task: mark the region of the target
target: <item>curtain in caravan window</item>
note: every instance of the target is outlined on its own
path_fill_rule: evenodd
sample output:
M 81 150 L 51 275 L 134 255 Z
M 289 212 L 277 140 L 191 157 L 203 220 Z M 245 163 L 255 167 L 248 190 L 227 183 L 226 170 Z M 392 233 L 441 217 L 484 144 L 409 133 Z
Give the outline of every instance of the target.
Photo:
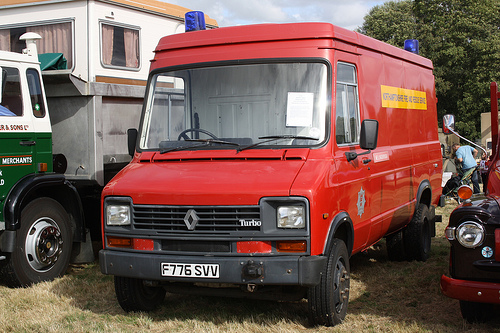
M 125 49 L 126 67 L 139 68 L 139 39 L 138 32 L 130 29 L 124 29 L 124 39 Z
M 10 51 L 10 29 L 4 29 L 0 30 L 0 50 L 6 51 Z
M 113 50 L 113 49 L 114 27 L 109 25 L 102 24 L 102 45 L 101 50 L 103 59 L 103 63 L 107 65 L 110 65 L 112 60 Z
M 39 34 L 43 38 L 37 42 L 38 53 L 62 53 L 67 60 L 68 68 L 72 68 L 73 64 L 72 63 L 73 58 L 72 51 L 72 39 L 71 22 L 63 23 L 26 27 L 27 32 L 33 32 Z
M 139 30 L 131 29 L 119 26 L 105 24 L 101 24 L 101 43 L 102 61 L 104 65 L 129 68 L 139 68 L 140 57 L 139 54 Z

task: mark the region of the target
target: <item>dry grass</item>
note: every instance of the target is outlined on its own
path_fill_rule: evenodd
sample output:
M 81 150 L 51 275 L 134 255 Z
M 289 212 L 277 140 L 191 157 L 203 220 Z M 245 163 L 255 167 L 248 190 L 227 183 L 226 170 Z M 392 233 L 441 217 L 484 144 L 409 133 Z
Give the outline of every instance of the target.
M 73 267 L 65 277 L 49 283 L 42 283 L 27 289 L 11 289 L 0 285 L 0 331 L 9 332 L 219 332 L 375 332 L 500 332 L 500 320 L 486 324 L 468 324 L 460 316 L 458 301 L 443 296 L 440 291 L 439 279 L 442 274 L 447 272 L 449 245 L 442 234 L 454 205 L 450 204 L 439 212 L 444 215 L 444 221 L 437 224 L 438 234 L 433 241 L 431 258 L 426 262 L 389 262 L 387 258 L 383 241 L 363 253 L 353 256 L 351 263 L 352 281 L 348 316 L 343 324 L 333 328 L 309 327 L 307 321 L 307 305 L 305 301 L 293 303 L 174 295 L 169 295 L 159 310 L 150 314 L 140 313 L 125 314 L 119 306 L 115 298 L 112 277 L 102 275 L 97 264 L 80 267 Z

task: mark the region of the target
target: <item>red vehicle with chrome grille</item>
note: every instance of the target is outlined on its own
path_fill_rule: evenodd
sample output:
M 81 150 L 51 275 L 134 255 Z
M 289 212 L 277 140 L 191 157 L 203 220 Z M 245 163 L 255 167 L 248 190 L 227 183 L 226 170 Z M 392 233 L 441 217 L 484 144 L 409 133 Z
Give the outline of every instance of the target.
M 455 209 L 450 216 L 449 224 L 446 230 L 446 236 L 451 243 L 450 264 L 449 276 L 443 275 L 441 279 L 442 292 L 447 296 L 460 300 L 460 307 L 463 318 L 471 322 L 485 321 L 493 317 L 496 305 L 500 304 L 500 209 L 499 204 L 500 196 L 500 173 L 498 123 L 498 100 L 500 96 L 497 83 L 493 82 L 491 86 L 491 123 L 493 147 L 486 193 L 483 197 L 472 198 L 472 188 L 464 186 L 458 190 L 459 194 L 464 203 Z M 448 126 L 453 127 L 451 121 Z
M 150 310 L 161 304 L 166 292 L 208 294 L 289 300 L 308 298 L 310 320 L 313 324 L 334 325 L 342 321 L 346 314 L 350 289 L 350 256 L 387 237 L 390 258 L 400 260 L 426 260 L 435 228 L 435 207 L 440 200 L 442 163 L 437 131 L 436 101 L 431 61 L 413 53 L 326 23 L 301 23 L 229 27 L 169 36 L 160 39 L 151 67 L 140 130 L 130 132 L 133 160 L 104 189 L 102 199 L 104 249 L 100 253 L 101 271 L 115 276 L 115 288 L 119 303 L 127 311 Z

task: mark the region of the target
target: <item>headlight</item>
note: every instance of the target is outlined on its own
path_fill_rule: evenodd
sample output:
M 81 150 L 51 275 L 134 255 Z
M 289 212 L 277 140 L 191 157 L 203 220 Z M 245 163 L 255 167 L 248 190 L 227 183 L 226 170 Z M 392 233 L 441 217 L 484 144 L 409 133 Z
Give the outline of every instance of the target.
M 456 232 L 456 237 L 460 244 L 465 247 L 470 248 L 474 248 L 481 245 L 484 239 L 484 230 L 483 226 L 475 222 L 469 222 L 471 221 L 462 223 L 457 229 Z
M 111 204 L 106 207 L 106 221 L 107 225 L 114 226 L 119 226 L 130 225 L 131 221 L 130 206 L 116 205 Z
M 277 228 L 292 228 L 296 229 L 305 228 L 305 221 L 306 219 L 304 215 L 305 211 L 304 207 L 300 206 L 282 206 L 277 208 Z

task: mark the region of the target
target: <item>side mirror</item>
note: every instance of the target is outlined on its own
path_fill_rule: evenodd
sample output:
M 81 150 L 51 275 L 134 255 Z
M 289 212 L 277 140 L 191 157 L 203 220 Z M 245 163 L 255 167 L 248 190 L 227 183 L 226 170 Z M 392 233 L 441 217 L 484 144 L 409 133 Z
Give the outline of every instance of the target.
M 364 119 L 361 125 L 360 140 L 360 146 L 362 149 L 371 150 L 376 149 L 377 145 L 378 133 L 378 125 L 379 125 L 377 120 L 369 119 Z
M 357 158 L 358 156 L 368 154 L 371 150 L 376 149 L 377 145 L 378 133 L 378 121 L 371 119 L 366 119 L 362 121 L 360 135 L 360 147 L 369 151 L 362 153 L 350 152 L 346 152 L 345 154 L 348 162 Z
M 137 129 L 133 128 L 127 130 L 128 147 L 128 151 L 129 155 L 133 157 L 135 152 L 135 148 L 137 139 L 138 133 Z
M 454 127 L 455 122 L 454 119 L 454 115 L 450 114 L 447 114 L 443 116 L 443 133 L 446 134 L 452 134 L 452 130 L 453 132 L 455 128 Z

